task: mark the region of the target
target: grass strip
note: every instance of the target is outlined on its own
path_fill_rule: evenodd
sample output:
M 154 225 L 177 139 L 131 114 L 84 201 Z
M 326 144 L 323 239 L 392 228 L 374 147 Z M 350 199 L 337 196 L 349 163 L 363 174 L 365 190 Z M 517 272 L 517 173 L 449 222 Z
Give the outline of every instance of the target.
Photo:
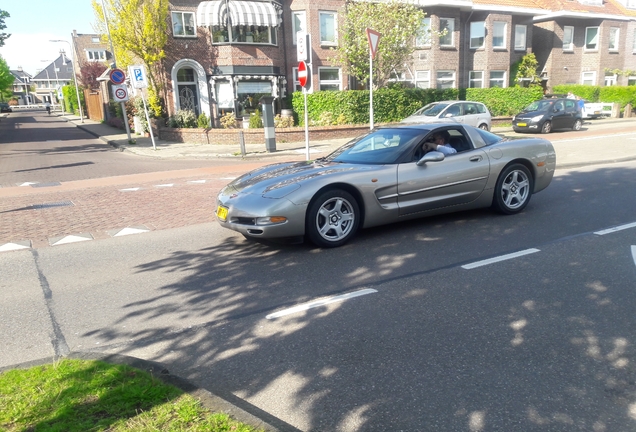
M 253 427 L 236 421 L 223 413 L 211 413 L 196 399 L 176 387 L 164 383 L 147 372 L 124 365 L 115 365 L 99 361 L 87 360 L 64 359 L 54 363 L 25 369 L 17 369 L 0 373 L 0 431 L 44 431 L 48 432 L 63 431 L 208 431 L 256 432 Z

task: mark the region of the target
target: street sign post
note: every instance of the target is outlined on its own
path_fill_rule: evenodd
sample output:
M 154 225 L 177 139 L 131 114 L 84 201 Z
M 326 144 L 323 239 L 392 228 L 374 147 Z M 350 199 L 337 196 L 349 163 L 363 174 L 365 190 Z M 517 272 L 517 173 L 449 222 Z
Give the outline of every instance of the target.
M 311 35 L 307 33 L 301 32 L 297 32 L 296 47 L 297 45 L 297 61 L 303 61 L 307 63 L 312 63 Z
M 367 27 L 366 32 L 369 44 L 370 52 L 370 75 L 369 79 L 370 105 L 370 129 L 373 130 L 374 126 L 373 96 L 373 61 L 381 35 L 380 33 Z
M 148 81 L 146 75 L 145 69 L 143 65 L 130 65 L 129 68 L 129 72 L 130 80 L 134 88 L 140 89 L 148 87 Z
M 125 81 L 126 77 L 124 71 L 120 69 L 116 68 L 113 68 L 109 73 L 110 82 L 116 85 L 123 84 Z

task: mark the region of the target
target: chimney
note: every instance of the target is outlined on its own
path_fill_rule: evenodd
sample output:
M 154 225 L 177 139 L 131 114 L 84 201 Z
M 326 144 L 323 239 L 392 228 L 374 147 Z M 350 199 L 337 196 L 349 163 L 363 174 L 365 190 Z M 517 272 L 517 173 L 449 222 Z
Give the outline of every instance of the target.
M 17 71 L 22 72 L 23 72 L 22 66 L 18 66 Z
M 77 38 L 77 32 L 74 28 L 73 33 L 73 37 L 76 38 Z

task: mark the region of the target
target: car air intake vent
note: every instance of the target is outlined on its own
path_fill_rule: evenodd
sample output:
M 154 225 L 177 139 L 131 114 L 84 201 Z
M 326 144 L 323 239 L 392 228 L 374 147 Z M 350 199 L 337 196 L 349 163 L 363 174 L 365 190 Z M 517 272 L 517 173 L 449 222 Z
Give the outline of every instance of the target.
M 236 218 L 232 218 L 232 222 L 235 223 L 243 225 L 256 225 L 255 219 L 253 218 L 239 217 L 234 217 Z

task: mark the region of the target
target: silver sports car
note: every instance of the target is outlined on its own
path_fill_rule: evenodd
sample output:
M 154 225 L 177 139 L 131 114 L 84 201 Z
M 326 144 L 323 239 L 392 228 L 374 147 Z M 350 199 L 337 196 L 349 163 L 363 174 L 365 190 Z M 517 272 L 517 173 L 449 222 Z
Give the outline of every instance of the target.
M 490 206 L 505 214 L 514 214 L 523 210 L 533 194 L 544 189 L 550 184 L 556 165 L 555 150 L 549 141 L 536 137 L 510 140 L 481 129 L 455 123 L 439 123 L 379 128 L 346 144 L 326 157 L 311 161 L 268 165 L 248 173 L 231 182 L 218 194 L 216 216 L 221 226 L 240 232 L 247 238 L 268 239 L 304 236 L 319 247 L 338 247 L 349 241 L 361 227 L 366 228 L 425 216 Z M 446 156 L 438 151 L 426 151 L 435 132 L 446 131 L 447 143 L 458 151 Z

